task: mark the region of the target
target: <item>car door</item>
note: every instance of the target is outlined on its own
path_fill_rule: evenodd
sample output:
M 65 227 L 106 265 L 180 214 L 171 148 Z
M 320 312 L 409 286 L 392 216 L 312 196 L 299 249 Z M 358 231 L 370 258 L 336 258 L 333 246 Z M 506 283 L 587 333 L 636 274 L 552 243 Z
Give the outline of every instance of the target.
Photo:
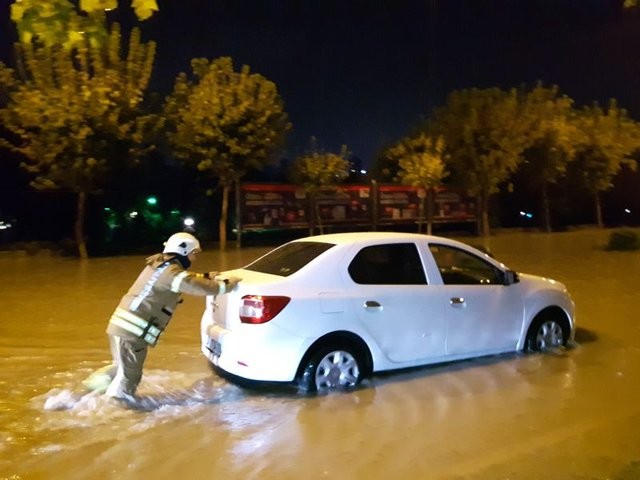
M 515 349 L 521 331 L 523 315 L 523 305 L 516 285 L 504 285 L 502 271 L 471 252 L 446 245 L 430 244 L 429 248 L 441 274 L 444 291 L 448 300 L 447 312 L 446 355 L 454 355 L 511 350 Z
M 437 298 L 437 293 L 427 283 L 422 261 L 416 243 L 387 243 L 365 247 L 356 253 L 348 268 L 349 297 L 354 311 L 363 326 L 389 360 L 398 363 L 415 361 L 444 355 L 446 326 L 445 304 Z

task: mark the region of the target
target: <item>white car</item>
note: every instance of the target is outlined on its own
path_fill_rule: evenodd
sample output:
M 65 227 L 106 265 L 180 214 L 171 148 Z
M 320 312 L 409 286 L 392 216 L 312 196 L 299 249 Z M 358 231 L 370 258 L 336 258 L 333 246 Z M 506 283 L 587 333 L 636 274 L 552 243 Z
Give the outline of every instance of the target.
M 243 268 L 223 273 L 243 278 L 235 291 L 216 297 L 208 297 L 201 324 L 202 351 L 217 370 L 249 381 L 294 382 L 303 392 L 353 387 L 366 377 L 377 372 L 521 350 L 543 350 L 565 346 L 575 336 L 574 304 L 565 286 L 554 280 L 512 271 L 482 251 L 460 242 L 441 237 L 407 233 L 375 232 L 359 232 L 313 236 L 289 242 L 271 251 Z

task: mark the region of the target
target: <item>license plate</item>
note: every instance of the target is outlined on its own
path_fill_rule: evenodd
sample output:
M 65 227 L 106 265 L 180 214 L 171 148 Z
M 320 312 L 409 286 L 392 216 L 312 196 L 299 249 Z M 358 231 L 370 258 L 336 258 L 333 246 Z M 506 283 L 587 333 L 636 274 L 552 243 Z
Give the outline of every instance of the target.
M 221 344 L 215 340 L 210 338 L 209 339 L 207 343 L 207 348 L 212 352 L 214 356 L 220 356 L 221 354 Z

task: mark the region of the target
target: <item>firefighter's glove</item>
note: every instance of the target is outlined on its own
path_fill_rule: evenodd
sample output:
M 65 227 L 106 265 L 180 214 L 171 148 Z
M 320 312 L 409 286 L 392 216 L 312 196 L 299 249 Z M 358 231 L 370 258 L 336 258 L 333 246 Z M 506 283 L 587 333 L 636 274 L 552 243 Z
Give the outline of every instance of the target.
M 242 279 L 234 276 L 228 277 L 224 277 L 219 275 L 214 278 L 218 284 L 219 290 L 218 294 L 222 294 L 227 293 L 233 291 L 241 280 Z

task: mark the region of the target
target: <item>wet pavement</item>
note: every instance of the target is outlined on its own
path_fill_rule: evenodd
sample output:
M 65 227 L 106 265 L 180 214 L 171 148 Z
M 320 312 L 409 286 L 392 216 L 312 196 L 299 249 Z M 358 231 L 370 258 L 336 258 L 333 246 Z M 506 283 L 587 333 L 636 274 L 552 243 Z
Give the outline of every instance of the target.
M 638 310 L 640 275 L 640 252 L 607 252 L 602 249 L 610 231 L 583 231 L 548 234 L 508 233 L 490 237 L 488 246 L 497 258 L 515 270 L 552 277 L 567 284 L 576 302 L 579 328 L 575 347 L 555 354 L 514 354 L 375 376 L 354 392 L 305 397 L 282 389 L 245 390 L 214 375 L 199 351 L 199 322 L 204 300 L 194 297 L 185 298 L 158 347 L 150 351 L 140 391 L 143 409 L 127 410 L 100 397 L 73 398 L 72 393 L 84 377 L 110 360 L 104 328 L 113 308 L 140 270 L 143 257 L 131 256 L 79 260 L 42 255 L 0 254 L 0 479 L 306 479 L 348 479 L 539 480 L 640 479 L 640 317 Z M 204 252 L 194 267 L 203 271 L 237 268 L 266 251 L 266 247 Z

